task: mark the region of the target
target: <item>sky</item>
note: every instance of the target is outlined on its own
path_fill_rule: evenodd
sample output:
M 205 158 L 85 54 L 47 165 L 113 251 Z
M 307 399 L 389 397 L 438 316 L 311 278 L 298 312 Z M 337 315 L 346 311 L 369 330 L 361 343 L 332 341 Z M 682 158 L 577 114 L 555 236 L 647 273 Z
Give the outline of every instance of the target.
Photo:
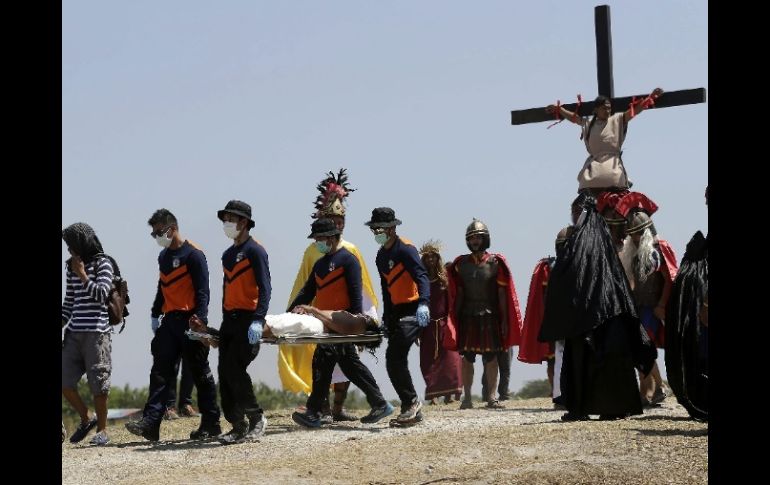
M 593 2 L 432 1 L 247 1 L 207 2 L 198 0 L 138 1 L 71 0 L 62 4 L 62 227 L 81 220 L 90 224 L 129 282 L 131 315 L 124 333 L 113 337 L 113 385 L 147 386 L 150 368 L 150 310 L 158 279 L 157 256 L 161 248 L 149 237 L 148 219 L 159 207 L 171 210 L 178 218 L 182 235 L 202 247 L 208 259 L 211 285 L 210 325 L 218 327 L 221 321 L 221 255 L 229 244 L 215 213 L 233 198 L 250 203 L 257 226 L 251 232 L 269 253 L 273 291 L 269 314 L 283 312 L 307 241 L 317 184 L 327 171 L 347 167 L 353 192 L 349 198 L 345 238 L 358 246 L 372 274 L 378 247 L 365 224 L 374 207 L 389 206 L 403 222 L 398 233 L 419 245 L 431 237 L 443 241 L 445 261 L 467 252 L 464 230 L 474 217 L 489 225 L 493 251 L 507 256 L 523 311 L 533 269 L 540 258 L 553 254 L 555 234 L 569 222 L 569 206 L 577 191 L 576 176 L 587 155 L 577 127 L 569 123 L 511 126 L 510 111 L 597 96 Z M 704 195 L 708 177 L 708 103 L 647 111 L 631 121 L 622 155 L 634 189 L 644 192 L 661 207 L 654 217 L 659 236 L 669 241 L 680 258 L 693 232 L 709 230 Z M 707 1 L 675 0 L 657 8 L 638 2 L 610 2 L 615 95 L 623 96 L 653 91 L 708 88 Z M 266 344 L 248 370 L 254 380 L 278 388 L 277 349 Z M 510 388 L 515 391 L 527 381 L 546 378 L 546 366 L 513 362 Z M 397 397 L 385 370 L 384 345 L 375 358 L 363 356 L 388 399 Z M 417 347 L 408 360 L 417 392 L 424 392 Z M 474 393 L 480 394 L 481 365 L 478 361 Z M 216 375 L 217 351 L 213 349 L 209 359 Z M 62 261 L 69 257 L 62 241 Z M 662 352 L 658 361 L 665 375 Z

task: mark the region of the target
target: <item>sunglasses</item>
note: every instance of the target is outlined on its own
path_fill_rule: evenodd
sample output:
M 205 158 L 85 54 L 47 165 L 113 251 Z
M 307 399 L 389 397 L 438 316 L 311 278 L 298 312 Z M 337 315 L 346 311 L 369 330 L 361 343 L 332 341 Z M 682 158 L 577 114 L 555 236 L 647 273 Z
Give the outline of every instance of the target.
M 154 238 L 164 235 L 173 227 L 171 226 L 169 226 L 159 231 L 154 231 L 150 233 L 150 236 Z

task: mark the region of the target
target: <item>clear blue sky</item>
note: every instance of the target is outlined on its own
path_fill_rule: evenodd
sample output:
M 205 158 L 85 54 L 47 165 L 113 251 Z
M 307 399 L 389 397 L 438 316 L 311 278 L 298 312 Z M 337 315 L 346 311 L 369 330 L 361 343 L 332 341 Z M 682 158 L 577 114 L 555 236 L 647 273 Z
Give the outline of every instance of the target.
M 596 2 L 338 1 L 131 1 L 72 1 L 62 4 L 62 227 L 81 220 L 93 225 L 108 252 L 115 256 L 130 284 L 132 313 L 125 332 L 113 338 L 113 384 L 143 386 L 149 383 L 150 308 L 156 287 L 158 251 L 146 222 L 155 209 L 166 207 L 177 215 L 183 235 L 198 243 L 207 254 L 211 276 L 210 322 L 217 327 L 221 320 L 221 254 L 228 244 L 215 213 L 231 198 L 246 200 L 254 209 L 256 226 L 252 233 L 269 252 L 274 292 L 270 313 L 283 312 L 304 249 L 317 185 L 325 171 L 348 167 L 352 186 L 345 238 L 358 245 L 372 272 L 377 246 L 364 223 L 376 206 L 392 206 L 403 223 L 399 232 L 419 245 L 429 237 L 443 240 L 446 260 L 465 252 L 464 230 L 474 216 L 490 225 L 493 251 L 504 253 L 510 262 L 522 307 L 526 304 L 530 275 L 538 259 L 552 253 L 555 233 L 569 221 L 569 205 L 577 190 L 576 176 L 586 155 L 576 127 L 566 122 L 547 130 L 547 123 L 511 127 L 509 111 L 597 95 L 593 11 Z M 633 185 L 661 205 L 654 219 L 660 235 L 672 244 L 679 258 L 694 231 L 708 229 L 703 193 L 707 182 L 708 104 L 648 111 L 631 122 L 623 155 Z M 678 0 L 659 5 L 634 2 L 611 2 L 615 94 L 708 87 L 707 2 Z M 266 346 L 249 369 L 253 379 L 278 387 L 275 347 Z M 513 364 L 511 388 L 546 375 L 545 366 Z M 387 397 L 395 397 L 380 351 L 378 363 L 366 358 Z M 424 390 L 416 348 L 409 357 L 417 392 Z M 216 373 L 216 350 L 209 359 Z

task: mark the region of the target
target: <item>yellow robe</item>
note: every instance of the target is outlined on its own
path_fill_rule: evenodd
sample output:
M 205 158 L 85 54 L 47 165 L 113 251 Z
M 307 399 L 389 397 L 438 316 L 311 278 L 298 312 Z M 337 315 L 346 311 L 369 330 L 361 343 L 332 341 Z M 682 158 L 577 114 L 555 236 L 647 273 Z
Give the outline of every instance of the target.
M 278 366 L 279 374 L 284 390 L 309 394 L 312 389 L 312 360 L 315 349 L 315 344 L 305 345 L 279 345 L 278 360 Z M 366 264 L 356 246 L 348 241 L 341 240 L 341 247 L 348 249 L 357 259 L 361 267 L 362 283 L 362 307 L 365 313 L 378 320 L 377 309 L 378 303 Z M 304 285 L 311 273 L 314 264 L 323 256 L 312 242 L 305 252 L 288 301 L 287 306 L 290 305 Z

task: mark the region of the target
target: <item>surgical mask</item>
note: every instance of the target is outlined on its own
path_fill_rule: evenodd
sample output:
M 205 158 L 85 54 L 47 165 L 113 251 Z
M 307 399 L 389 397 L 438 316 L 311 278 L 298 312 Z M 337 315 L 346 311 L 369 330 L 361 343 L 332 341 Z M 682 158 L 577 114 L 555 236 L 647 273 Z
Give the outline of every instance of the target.
M 375 239 L 376 243 L 380 245 L 384 245 L 388 240 L 389 238 L 387 234 L 385 233 L 380 233 L 375 235 Z
M 238 231 L 237 227 L 237 223 L 233 222 L 224 222 L 223 227 L 224 232 L 227 237 L 231 239 L 236 239 L 238 236 L 240 231 Z
M 331 247 L 324 241 L 316 241 L 315 244 L 320 253 L 325 254 L 329 253 L 331 249 Z
M 156 236 L 155 239 L 158 245 L 164 248 L 169 248 L 172 242 L 172 239 L 164 235 L 159 235 L 161 236 Z

